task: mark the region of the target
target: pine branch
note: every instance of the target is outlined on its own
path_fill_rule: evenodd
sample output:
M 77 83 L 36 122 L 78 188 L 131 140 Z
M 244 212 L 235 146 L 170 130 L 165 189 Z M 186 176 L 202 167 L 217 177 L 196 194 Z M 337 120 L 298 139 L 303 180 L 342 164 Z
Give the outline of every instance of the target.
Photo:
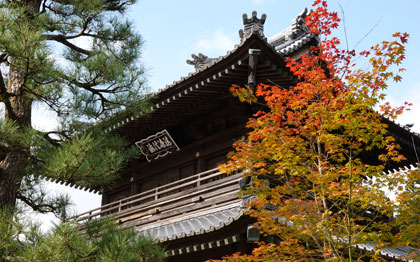
M 19 193 L 17 195 L 17 199 L 21 200 L 23 202 L 35 211 L 43 214 L 52 212 L 56 211 L 57 207 L 51 204 L 43 203 L 44 204 L 39 204 L 35 203 L 35 201 Z
M 46 132 L 44 133 L 43 134 L 44 139 L 48 141 L 51 144 L 56 147 L 59 147 L 60 145 L 61 140 L 54 139 L 49 136 L 51 134 L 62 134 L 63 136 L 64 132 Z
M 42 36 L 47 40 L 50 40 L 58 42 L 64 45 L 77 52 L 84 54 L 88 56 L 92 55 L 93 53 L 92 51 L 86 50 L 80 47 L 73 44 L 66 39 L 65 35 L 51 35 L 47 34 Z
M 69 36 L 62 36 L 66 39 L 72 39 L 77 38 L 82 36 L 86 36 L 89 35 L 85 33 L 87 29 L 89 24 L 92 20 L 91 16 L 90 18 L 89 16 L 84 22 L 82 27 L 79 33 L 74 34 Z

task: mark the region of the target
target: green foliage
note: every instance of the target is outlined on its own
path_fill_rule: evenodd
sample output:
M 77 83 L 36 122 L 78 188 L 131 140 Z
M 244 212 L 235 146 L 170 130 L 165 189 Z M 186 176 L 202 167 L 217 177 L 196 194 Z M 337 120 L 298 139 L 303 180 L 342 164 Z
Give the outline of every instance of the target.
M 32 138 L 35 132 L 36 131 L 30 128 L 26 128 L 23 130 L 18 130 L 20 129 L 19 125 L 15 122 L 8 119 L 0 119 L 0 152 L 5 154 L 14 150 L 18 150 L 22 149 L 27 148 L 32 144 Z M 25 152 L 28 153 L 30 152 Z
M 45 236 L 41 236 L 34 245 L 28 246 L 23 255 L 24 259 L 42 262 L 53 261 L 96 261 L 107 262 L 116 261 L 127 262 L 144 261 L 157 262 L 164 261 L 165 255 L 163 249 L 151 240 L 140 236 L 132 229 L 122 228 L 118 227 L 114 222 L 105 220 L 92 222 L 86 225 L 86 229 L 82 231 L 75 229 L 76 225 L 68 224 L 61 225 L 56 227 L 53 232 Z
M 420 220 L 419 222 L 420 214 L 420 169 L 415 170 L 406 170 L 404 173 L 404 183 L 399 185 L 401 189 L 397 199 L 399 204 L 396 216 L 396 223 L 399 227 L 399 232 L 397 235 L 397 240 L 405 245 L 413 247 L 413 256 L 418 259 L 420 259 L 420 254 L 418 251 L 420 248 Z
M 83 119 L 89 118 L 102 119 L 113 113 L 137 104 L 144 94 L 142 90 L 142 78 L 143 70 L 137 61 L 140 54 L 139 48 L 142 42 L 140 36 L 133 31 L 132 24 L 121 15 L 133 1 L 76 1 L 72 2 L 54 1 L 47 1 L 41 6 L 36 6 L 38 1 L 30 1 L 23 3 L 16 2 L 9 4 L 5 1 L 1 1 L 0 18 L 0 53 L 4 56 L 0 62 L 9 66 L 7 57 L 13 59 L 12 66 L 23 73 L 24 89 L 27 97 L 45 103 L 60 116 L 69 115 Z M 2 72 L 3 76 L 7 78 L 7 72 Z M 4 95 L 2 101 L 8 98 Z
M 9 259 L 9 257 L 14 256 L 21 251 L 21 246 L 17 239 L 19 235 L 22 231 L 23 227 L 20 223 L 15 220 L 19 220 L 18 219 L 13 209 L 9 208 L 5 208 L 0 211 L 0 222 L 1 220 L 0 227 L 0 261 L 18 261 L 15 259 Z
M 108 220 L 98 220 L 87 223 L 83 229 L 79 225 L 69 223 L 58 225 L 49 233 L 41 233 L 36 225 L 25 225 L 21 216 L 16 212 L 9 209 L 0 213 L 1 222 L 0 227 L 0 261 L 9 262 L 25 262 L 23 261 L 44 262 L 54 261 L 61 262 L 77 262 L 81 261 L 90 262 L 105 262 L 109 261 L 134 262 L 142 261 L 155 262 L 163 262 L 165 259 L 165 253 L 163 249 L 152 240 L 141 236 L 132 228 L 123 228 L 118 226 L 114 221 Z
M 418 233 L 418 190 L 419 172 L 385 174 L 383 171 L 388 163 L 405 159 L 398 152 L 399 147 L 387 133 L 387 125 L 381 121 L 382 116 L 394 118 L 403 112 L 404 107 L 392 108 L 389 104 L 379 105 L 384 99 L 388 82 L 401 80 L 399 73 L 405 70 L 399 67 L 404 55 L 408 34 L 395 33 L 393 41 L 385 41 L 357 55 L 354 50 L 341 50 L 339 38 L 331 37 L 331 29 L 336 28 L 340 20 L 336 13 L 327 11 L 327 1 L 315 0 L 315 9 L 305 20 L 310 32 L 319 35 L 320 43 L 298 59 L 287 58 L 287 67 L 299 80 L 297 84 L 288 88 L 259 84 L 255 90 L 233 86 L 231 90 L 242 102 L 265 101 L 264 111 L 257 112 L 247 123 L 249 130 L 247 137 L 233 144 L 235 151 L 230 153 L 230 161 L 221 167 L 222 171 L 248 170 L 246 175 L 252 177 L 252 185 L 242 194 L 256 196 L 249 205 L 248 214 L 258 220 L 255 224 L 263 234 L 275 237 L 277 244 L 263 243 L 249 255 L 237 254 L 226 258 L 231 261 L 272 261 L 273 256 L 279 261 L 378 261 L 379 253 L 359 252 L 357 245 L 369 242 L 377 243 L 376 249 L 396 239 L 392 230 L 396 224 L 391 222 L 394 214 L 400 213 L 401 237 L 407 245 L 416 242 L 418 238 L 412 236 Z M 394 190 L 403 185 L 408 186 L 398 197 L 398 202 L 390 201 L 383 189 Z M 355 61 L 365 59 L 369 66 L 367 70 L 357 68 Z
M 110 185 L 117 177 L 118 171 L 138 152 L 122 139 L 104 131 L 119 121 L 146 111 L 150 107 L 147 101 L 143 75 L 144 71 L 139 62 L 142 39 L 125 16 L 125 11 L 136 1 L 130 0 L 113 0 L 109 1 L 97 0 L 63 1 L 46 0 L 10 1 L 0 0 L 0 101 L 4 106 L 4 117 L 0 116 L 0 171 L 5 177 L 0 177 L 0 208 L 6 204 L 14 204 L 16 197 L 24 202 L 45 206 L 52 204 L 42 205 L 39 201 L 48 197 L 37 197 L 37 201 L 31 201 L 30 195 L 43 196 L 43 192 L 37 195 L 34 190 L 40 176 L 93 188 L 100 189 Z M 36 130 L 31 126 L 32 108 L 35 104 L 41 108 L 50 110 L 56 114 L 59 126 L 54 130 L 43 132 Z M 13 197 L 1 193 L 10 189 L 17 192 Z
M 58 147 L 53 147 L 46 145 L 38 148 L 38 157 L 43 160 L 42 169 L 32 171 L 35 173 L 46 177 L 57 178 L 61 180 L 70 182 L 77 181 L 79 185 L 88 187 L 105 186 L 110 185 L 117 177 L 117 173 L 124 164 L 126 160 L 138 155 L 138 150 L 133 147 L 129 147 L 127 143 L 122 139 L 109 134 L 96 127 L 92 128 L 80 134 L 74 136 L 69 140 L 64 142 Z
M 20 215 L 7 211 L 9 206 L 16 206 L 16 201 L 41 213 L 52 212 L 63 221 L 67 221 L 68 196 L 50 196 L 41 186 L 41 178 L 49 178 L 99 190 L 111 185 L 118 177 L 118 172 L 139 152 L 121 138 L 105 131 L 119 121 L 146 111 L 150 107 L 146 99 L 143 75 L 144 71 L 139 61 L 142 38 L 134 30 L 131 22 L 126 19 L 125 13 L 134 0 L 80 0 L 76 1 L 50 0 L 32 0 L 18 1 L 0 0 L 0 102 L 4 108 L 4 116 L 0 116 L 0 210 L 2 218 L 0 228 L 0 261 L 163 261 L 162 249 L 154 246 L 152 241 L 139 237 L 132 229 L 120 229 L 111 221 L 93 222 L 85 233 L 77 229 L 77 225 L 65 224 L 56 227 L 52 233 L 40 234 L 36 228 L 23 225 Z M 31 125 L 33 104 L 56 114 L 59 127 L 47 132 L 36 130 Z

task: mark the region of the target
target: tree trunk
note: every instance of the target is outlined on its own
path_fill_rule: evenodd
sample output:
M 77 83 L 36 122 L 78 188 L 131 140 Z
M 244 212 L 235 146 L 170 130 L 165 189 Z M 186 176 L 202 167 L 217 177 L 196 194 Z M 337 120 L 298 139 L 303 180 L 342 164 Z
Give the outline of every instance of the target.
M 31 61 L 32 57 L 20 58 L 20 61 L 11 56 L 9 59 L 10 64 L 7 90 L 9 94 L 9 98 L 10 106 L 5 108 L 5 118 L 14 121 L 19 127 L 18 132 L 25 132 L 26 128 L 31 127 L 31 115 L 32 99 L 25 91 L 26 79 L 28 72 L 28 66 Z M 30 148 L 23 148 L 20 150 L 12 150 L 6 154 L 4 158 L 0 160 L 0 209 L 6 206 L 15 206 L 18 192 L 21 186 L 22 178 L 26 175 L 26 171 L 28 163 L 28 156 L 26 152 L 30 152 Z M 38 13 L 42 0 L 20 0 L 20 4 L 27 7 L 27 15 L 30 17 Z
M 18 192 L 21 184 L 22 178 L 25 174 L 28 157 L 24 152 L 29 152 L 29 148 L 23 148 L 20 150 L 13 150 L 7 153 L 5 157 L 0 162 L 0 208 L 7 206 L 15 206 Z M 26 95 L 24 91 L 25 79 L 25 73 L 23 69 L 13 66 L 13 59 L 11 59 L 12 63 L 9 69 L 8 92 L 11 96 L 9 98 L 11 107 L 5 109 L 5 118 L 13 121 L 18 124 L 19 128 L 18 132 L 24 132 L 26 128 L 31 126 L 31 106 L 32 102 L 31 98 Z
M 21 153 L 11 152 L 0 163 L 1 168 L 0 179 L 0 209 L 6 206 L 14 207 L 16 203 L 17 193 L 21 184 L 22 174 L 26 163 L 25 158 Z

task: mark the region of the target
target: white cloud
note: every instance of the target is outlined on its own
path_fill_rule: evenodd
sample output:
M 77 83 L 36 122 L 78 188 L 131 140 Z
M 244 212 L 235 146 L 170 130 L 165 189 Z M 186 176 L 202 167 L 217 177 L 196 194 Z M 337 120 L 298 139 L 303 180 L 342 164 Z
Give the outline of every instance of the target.
M 58 121 L 56 114 L 50 110 L 44 105 L 40 103 L 36 103 L 33 105 L 32 122 L 32 126 L 36 129 L 45 132 L 53 131 L 56 130 L 59 124 Z
M 411 131 L 415 132 L 420 133 L 420 120 L 419 116 L 420 108 L 420 82 L 419 82 L 411 86 L 406 87 L 398 86 L 403 90 L 396 90 L 391 94 L 387 96 L 386 100 L 389 101 L 392 106 L 398 106 L 402 105 L 406 102 L 413 103 L 409 111 L 405 111 L 402 115 L 397 118 L 396 122 L 402 125 L 409 124 L 415 124 L 411 130 Z
M 91 50 L 93 43 L 93 38 L 91 37 L 81 36 L 76 38 L 72 41 L 73 43 L 74 44 L 79 47 L 86 50 Z
M 197 42 L 194 48 L 196 50 L 199 52 L 207 53 L 216 52 L 225 52 L 234 48 L 234 44 L 239 41 L 235 41 L 234 36 L 229 34 L 225 33 L 223 29 L 217 29 L 217 30 L 211 33 L 203 33 L 200 38 Z

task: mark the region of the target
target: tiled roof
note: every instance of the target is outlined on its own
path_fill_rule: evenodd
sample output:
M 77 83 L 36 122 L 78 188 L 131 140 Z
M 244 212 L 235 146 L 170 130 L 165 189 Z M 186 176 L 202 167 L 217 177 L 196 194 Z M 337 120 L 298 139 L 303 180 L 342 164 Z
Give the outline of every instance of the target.
M 384 117 L 384 121 L 388 124 L 389 128 L 394 128 L 391 126 L 393 126 L 399 130 L 403 130 L 403 132 L 399 131 L 398 133 L 392 133 L 392 136 L 397 139 L 397 141 L 400 145 L 404 144 L 407 146 L 412 147 L 414 143 L 416 146 L 416 151 L 420 150 L 420 145 L 416 142 L 415 144 L 413 141 L 413 137 L 418 140 L 420 137 L 420 133 L 415 132 L 411 131 L 413 124 L 410 124 L 402 125 L 394 121 L 393 119 Z
M 192 214 L 161 222 L 154 223 L 150 225 L 139 227 L 138 230 L 142 235 L 149 236 L 158 241 L 163 242 L 211 232 L 222 228 L 237 220 L 242 216 L 245 209 L 241 201 L 236 202 L 236 203 L 214 208 Z
M 101 192 L 100 190 L 96 188 L 92 188 L 88 186 L 76 184 L 72 182 L 60 180 L 60 179 L 53 178 L 45 176 L 39 176 L 46 182 L 50 182 L 66 186 L 79 190 L 88 191 L 86 192 L 97 194 L 101 194 Z
M 193 77 L 210 68 L 214 66 L 233 55 L 240 48 L 247 42 L 246 40 L 256 36 L 262 40 L 265 44 L 275 52 L 274 46 L 270 45 L 267 41 L 267 39 L 261 36 L 258 31 L 252 31 L 252 33 L 246 36 L 244 36 L 244 40 L 239 44 L 234 46 L 234 49 L 227 52 L 224 56 L 220 56 L 217 58 L 210 58 L 208 64 L 204 64 L 199 67 L 195 72 L 190 72 L 187 77 L 182 77 L 177 81 L 173 81 L 173 83 L 161 89 L 158 89 L 157 92 L 150 94 L 153 96 L 158 97 L 162 94 L 168 90 L 175 89 L 177 85 Z M 117 129 L 126 124 L 139 118 L 144 117 L 143 113 L 139 113 L 138 115 L 131 116 L 119 122 L 112 126 L 108 127 L 107 132 L 110 132 Z M 175 100 L 178 95 L 175 95 L 171 98 L 169 98 L 164 101 L 159 101 L 150 108 L 151 112 L 162 106 L 169 103 L 171 100 Z M 213 80 L 218 78 L 218 76 L 214 74 Z M 179 92 L 179 94 L 184 92 L 188 92 L 188 90 L 184 90 Z M 193 87 L 189 88 L 193 90 Z
M 270 45 L 274 47 L 277 52 L 282 54 L 286 56 L 298 50 L 313 39 L 319 39 L 316 35 L 309 33 L 309 28 L 305 24 L 305 17 L 309 14 L 306 8 L 293 20 L 290 26 L 277 34 L 271 37 L 266 40 Z M 193 55 L 192 56 L 194 60 L 187 60 L 187 63 L 194 65 L 196 70 L 200 71 L 200 70 L 212 65 L 216 61 L 223 57 L 215 58 L 209 58 L 200 53 L 199 56 Z M 263 24 L 265 20 L 265 14 L 263 14 L 263 22 L 258 27 L 254 28 L 250 27 L 244 20 L 245 28 L 245 33 L 242 29 L 240 32 L 241 40 L 241 44 L 252 34 L 254 30 L 260 34 L 262 38 L 264 38 L 263 29 Z M 252 18 L 256 19 L 256 13 L 254 10 Z M 198 64 L 196 60 L 201 56 L 202 57 Z M 244 13 L 245 20 L 247 19 Z
M 137 229 L 140 234 L 151 237 L 159 242 L 163 242 L 212 232 L 223 228 L 242 217 L 246 208 L 243 204 L 247 201 L 237 201 L 239 202 L 215 208 L 213 208 L 193 214 L 155 223 L 141 227 Z M 415 260 L 409 260 L 408 255 L 415 250 L 409 247 L 387 247 L 379 249 L 380 254 L 386 257 L 403 261 L 415 262 Z M 368 251 L 373 251 L 377 250 L 375 243 L 368 243 L 364 244 L 358 244 L 356 245 L 358 249 Z M 288 223 L 289 227 L 293 225 Z M 416 169 L 412 167 L 411 170 Z M 281 218 L 279 220 L 284 222 Z
M 410 253 L 414 251 L 414 249 L 409 247 L 398 247 L 396 248 L 386 247 L 384 248 L 380 248 L 380 254 L 386 257 L 400 260 L 405 261 L 413 262 L 416 260 L 412 260 L 406 258 Z M 375 248 L 376 244 L 374 243 L 369 243 L 365 244 L 358 244 L 357 247 L 362 250 L 370 251 L 374 251 L 377 249 Z
M 316 37 L 312 34 L 307 33 L 300 36 L 296 39 L 282 43 L 276 46 L 275 44 L 275 47 L 276 51 L 286 56 L 298 50 L 313 39 Z M 268 39 L 268 40 L 271 45 L 270 39 Z
M 268 39 L 268 43 L 274 47 L 276 51 L 286 56 L 298 50 L 313 39 L 317 39 L 317 36 L 310 33 L 308 28 L 305 23 L 305 17 L 309 14 L 306 8 L 293 20 L 290 26 L 279 33 L 273 36 Z
M 308 14 L 307 8 L 292 21 L 292 25 L 281 32 L 267 39 L 261 31 L 263 26 L 249 28 L 247 32 L 242 35 L 240 43 L 236 45 L 224 55 L 214 58 L 209 58 L 202 54 L 192 55 L 193 60 L 187 60 L 189 64 L 191 64 L 195 66 L 196 71 L 189 73 L 187 77 L 182 77 L 177 81 L 173 81 L 173 83 L 168 85 L 164 88 L 159 89 L 154 93 L 150 95 L 154 96 L 158 96 L 166 91 L 174 88 L 181 83 L 206 70 L 226 59 L 237 51 L 242 46 L 254 35 L 256 35 L 267 44 L 267 46 L 271 47 L 273 51 L 285 56 L 290 54 L 302 47 L 317 36 L 309 33 L 309 30 L 305 24 L 304 19 Z M 142 113 L 129 117 L 111 127 L 108 127 L 107 131 L 110 132 L 138 118 L 143 117 Z M 160 101 L 151 107 L 151 111 L 152 111 L 164 105 L 165 101 Z M 253 17 L 257 15 L 253 13 Z
M 419 170 L 419 167 L 418 166 L 410 165 L 411 166 L 405 166 L 401 167 L 397 170 L 398 169 L 387 170 L 385 173 L 384 171 L 385 175 L 387 173 L 391 175 L 397 173 L 407 173 L 409 171 Z

